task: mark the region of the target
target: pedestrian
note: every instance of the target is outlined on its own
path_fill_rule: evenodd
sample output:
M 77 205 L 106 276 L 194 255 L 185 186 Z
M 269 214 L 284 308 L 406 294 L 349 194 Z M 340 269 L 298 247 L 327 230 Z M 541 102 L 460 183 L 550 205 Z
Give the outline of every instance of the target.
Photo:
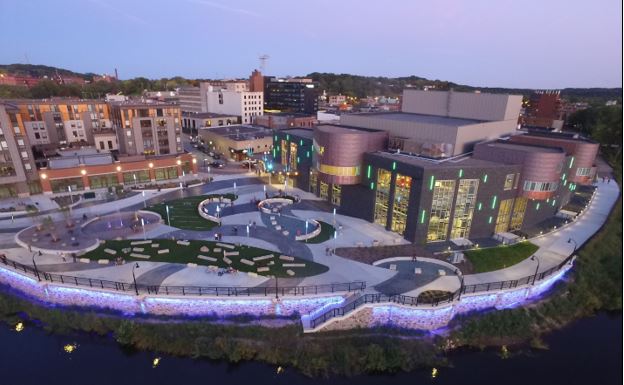
M 611 176 L 607 177 L 607 184 L 610 184 L 611 177 L 609 177 Z
M 325 250 L 325 255 L 328 256 L 329 254 L 329 247 L 326 247 Z
M 417 257 L 418 256 L 414 255 L 413 254 L 412 261 L 416 262 L 417 261 Z

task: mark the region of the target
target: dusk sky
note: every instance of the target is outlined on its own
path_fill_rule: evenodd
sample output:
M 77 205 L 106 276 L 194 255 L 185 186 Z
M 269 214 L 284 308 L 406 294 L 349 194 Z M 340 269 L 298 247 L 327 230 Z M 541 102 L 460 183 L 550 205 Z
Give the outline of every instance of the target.
M 156 78 L 178 75 L 191 78 L 219 78 L 246 77 L 259 66 L 258 55 L 270 55 L 265 72 L 270 75 L 303 75 L 314 71 L 386 76 L 414 75 L 472 85 L 532 88 L 597 87 L 622 87 L 622 8 L 620 0 L 446 0 L 426 1 L 404 0 L 367 1 L 359 0 L 149 0 L 0 0 L 0 64 L 25 63 L 52 65 L 80 72 L 112 73 L 116 67 L 122 80 L 137 76 Z

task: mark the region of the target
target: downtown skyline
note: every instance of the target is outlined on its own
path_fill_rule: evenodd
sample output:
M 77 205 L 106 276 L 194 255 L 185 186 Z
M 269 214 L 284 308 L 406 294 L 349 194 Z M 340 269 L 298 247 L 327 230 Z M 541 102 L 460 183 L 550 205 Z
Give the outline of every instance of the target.
M 269 54 L 265 74 L 280 76 L 301 76 L 313 72 L 351 73 L 356 75 L 396 77 L 413 75 L 480 87 L 501 87 L 553 89 L 571 87 L 622 87 L 621 3 L 611 0 L 601 0 L 597 3 L 552 1 L 545 4 L 532 0 L 523 3 L 479 1 L 468 4 L 454 0 L 425 4 L 397 1 L 390 4 L 365 3 L 347 0 L 337 4 L 327 1 L 296 3 L 278 0 L 262 3 L 247 1 L 168 0 L 123 2 L 116 0 L 66 0 L 54 2 L 5 0 L 0 7 L 0 43 L 5 48 L 0 54 L 0 64 L 28 62 L 60 67 L 79 72 L 112 73 L 116 67 L 122 79 L 137 77 L 157 78 L 179 76 L 190 78 L 229 78 L 246 77 L 252 69 L 259 67 L 258 55 Z M 19 15 L 28 15 L 27 22 Z

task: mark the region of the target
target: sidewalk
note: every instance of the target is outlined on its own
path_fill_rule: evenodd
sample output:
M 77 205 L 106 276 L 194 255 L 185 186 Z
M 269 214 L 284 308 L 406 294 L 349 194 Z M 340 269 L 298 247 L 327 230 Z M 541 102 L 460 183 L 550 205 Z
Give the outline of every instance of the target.
M 576 251 L 575 242 L 580 247 L 597 232 L 605 222 L 619 196 L 620 191 L 618 185 L 613 181 L 609 183 L 599 183 L 594 197 L 589 207 L 577 220 L 561 229 L 529 240 L 540 247 L 535 255 L 539 261 L 539 273 L 559 264 Z M 536 273 L 537 262 L 529 258 L 509 268 L 484 273 L 465 275 L 465 285 L 477 284 L 519 279 Z M 573 240 L 568 243 L 569 238 Z

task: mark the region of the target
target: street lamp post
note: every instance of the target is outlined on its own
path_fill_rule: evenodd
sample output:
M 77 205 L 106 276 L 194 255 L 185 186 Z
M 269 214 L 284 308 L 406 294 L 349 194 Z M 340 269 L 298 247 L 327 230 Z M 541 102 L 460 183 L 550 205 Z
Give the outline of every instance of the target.
M 275 296 L 276 300 L 279 300 L 278 291 L 278 278 L 276 274 L 275 277 Z
M 459 301 L 461 299 L 461 295 L 463 291 L 464 283 L 464 279 L 463 275 L 459 269 L 456 269 L 455 273 L 458 277 L 460 281 L 460 288 L 458 298 Z
M 567 242 L 568 243 L 574 243 L 574 246 L 573 253 L 576 252 L 577 248 L 578 248 L 578 244 L 574 239 L 570 238 L 569 238 Z
M 71 186 L 68 186 L 68 190 L 70 195 L 70 202 L 71 202 L 69 206 L 69 215 L 71 219 L 72 213 L 73 197 L 72 193 Z
M 135 186 L 136 189 L 137 186 L 137 178 L 136 173 L 133 173 L 133 177 Z
M 143 231 L 144 240 L 146 240 L 145 224 L 144 219 L 145 218 L 141 218 L 141 223 Z
M 146 205 L 145 192 L 143 189 L 142 194 L 144 204 L 144 208 L 148 207 Z
M 34 253 L 33 252 L 32 260 L 35 271 L 35 273 L 39 281 L 41 281 L 40 275 L 36 264 L 35 261 L 35 256 L 40 255 L 38 256 L 42 255 L 41 252 L 42 251 L 38 251 Z
M 137 296 L 139 295 L 138 287 L 137 286 L 136 277 L 134 272 L 135 268 L 139 268 L 140 267 L 138 263 L 138 262 L 134 264 L 132 268 L 132 274 L 135 291 Z
M 168 226 L 170 226 L 170 220 L 169 211 L 169 207 L 168 205 L 164 206 L 166 207 L 167 223 Z
M 540 263 L 540 262 L 539 258 L 535 255 L 533 255 L 530 259 L 537 262 L 537 264 L 534 276 L 533 283 L 531 284 L 535 285 L 536 279 L 538 274 Z

